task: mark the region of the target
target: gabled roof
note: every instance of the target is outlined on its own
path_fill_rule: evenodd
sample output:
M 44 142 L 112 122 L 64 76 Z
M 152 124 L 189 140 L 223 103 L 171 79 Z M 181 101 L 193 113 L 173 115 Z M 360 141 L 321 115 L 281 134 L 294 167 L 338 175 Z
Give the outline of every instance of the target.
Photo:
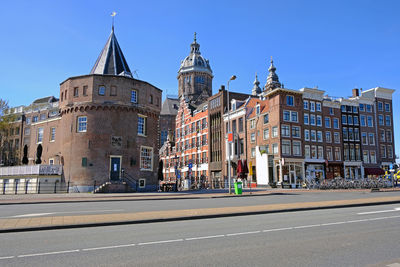
M 111 33 L 107 41 L 90 73 L 91 74 L 99 74 L 106 75 L 104 74 L 113 75 L 118 75 L 127 76 L 133 78 L 129 67 L 127 63 L 114 33 L 114 29 L 113 27 Z
M 176 98 L 169 98 L 167 97 L 164 102 L 163 101 L 162 108 L 160 114 L 161 115 L 177 115 L 179 107 L 179 100 Z
M 49 96 L 47 97 L 36 99 L 33 103 L 33 104 L 37 104 L 50 103 L 58 101 L 58 99 L 53 96 Z

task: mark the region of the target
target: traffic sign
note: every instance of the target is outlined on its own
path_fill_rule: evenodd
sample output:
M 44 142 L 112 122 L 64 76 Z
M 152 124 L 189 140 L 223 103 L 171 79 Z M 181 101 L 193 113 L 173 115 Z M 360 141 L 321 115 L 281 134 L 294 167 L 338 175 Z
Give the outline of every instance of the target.
M 191 161 L 188 165 L 189 169 L 192 169 L 192 164 Z
M 234 133 L 230 132 L 228 134 L 228 141 L 229 143 L 233 143 L 233 134 Z

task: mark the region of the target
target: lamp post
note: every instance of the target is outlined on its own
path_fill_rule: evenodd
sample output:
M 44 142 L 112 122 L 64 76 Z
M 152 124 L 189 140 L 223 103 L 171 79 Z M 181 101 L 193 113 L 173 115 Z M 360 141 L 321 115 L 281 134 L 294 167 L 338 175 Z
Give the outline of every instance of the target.
M 230 106 L 229 91 L 229 87 L 230 81 L 235 80 L 236 78 L 236 76 L 234 75 L 228 80 L 227 85 L 227 99 L 228 117 L 228 157 L 228 178 L 229 194 L 231 194 L 231 146 L 229 142 L 229 134 L 231 133 L 230 120 Z

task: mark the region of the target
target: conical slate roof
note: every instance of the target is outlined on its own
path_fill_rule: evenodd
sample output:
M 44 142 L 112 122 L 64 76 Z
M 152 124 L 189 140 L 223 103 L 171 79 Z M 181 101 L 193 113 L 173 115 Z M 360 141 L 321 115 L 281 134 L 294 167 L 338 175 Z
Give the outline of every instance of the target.
M 120 47 L 114 33 L 114 29 L 113 27 L 111 33 L 105 45 L 96 61 L 96 62 L 91 71 L 90 74 L 99 74 L 118 75 L 127 76 L 132 78 L 132 74 Z

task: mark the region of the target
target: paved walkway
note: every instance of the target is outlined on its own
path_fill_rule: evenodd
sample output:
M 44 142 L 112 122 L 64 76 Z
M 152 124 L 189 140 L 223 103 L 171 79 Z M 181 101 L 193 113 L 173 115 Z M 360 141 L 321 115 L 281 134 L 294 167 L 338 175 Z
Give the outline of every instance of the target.
M 0 219 L 0 233 L 39 230 L 56 229 L 82 227 L 128 224 L 182 220 L 244 215 L 291 211 L 332 208 L 357 206 L 383 204 L 400 203 L 400 196 L 396 196 L 354 199 L 348 200 L 322 201 L 310 202 L 261 205 L 236 207 L 211 208 L 159 211 L 128 213 L 100 214 L 96 215 L 68 216 L 51 216 L 28 218 L 12 218 Z M 252 194 L 267 194 L 268 192 L 262 191 L 257 191 Z M 87 200 L 93 201 L 93 197 L 91 198 L 86 197 Z M 122 198 L 129 197 L 133 196 L 120 196 Z M 251 194 L 246 192 L 244 196 Z M 201 194 L 204 198 L 207 194 Z M 221 194 L 215 194 L 221 198 Z M 70 196 L 68 196 L 73 199 L 75 197 Z M 76 197 L 80 199 L 85 197 Z M 227 195 L 224 193 L 222 197 Z M 103 195 L 102 199 L 106 198 Z

